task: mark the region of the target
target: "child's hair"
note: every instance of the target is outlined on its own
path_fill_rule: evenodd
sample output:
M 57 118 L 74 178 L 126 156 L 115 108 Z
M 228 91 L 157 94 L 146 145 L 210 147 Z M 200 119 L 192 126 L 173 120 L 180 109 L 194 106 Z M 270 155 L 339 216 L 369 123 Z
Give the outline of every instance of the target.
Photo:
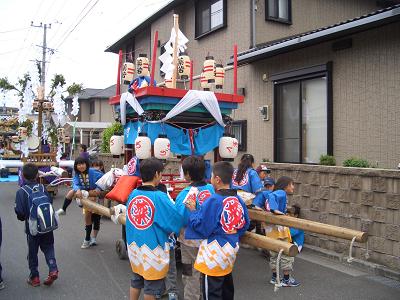
M 182 163 L 182 169 L 185 175 L 187 174 L 189 175 L 191 180 L 195 182 L 196 181 L 200 181 L 204 179 L 205 173 L 205 163 L 203 158 L 198 156 L 189 156 L 184 159 Z
M 79 157 L 75 159 L 74 166 L 74 171 L 79 174 L 82 173 L 77 169 L 77 165 L 82 164 L 86 164 L 86 170 L 85 174 L 86 173 L 89 171 L 90 163 L 89 165 L 89 160 L 85 158 L 81 157 Z
M 300 216 L 300 213 L 301 209 L 300 205 L 296 203 L 297 204 L 292 205 L 292 214 L 295 215 Z
M 239 183 L 243 178 L 248 168 L 252 167 L 253 162 L 254 164 L 254 159 L 253 155 L 249 154 L 244 154 L 241 158 L 241 160 L 238 166 L 238 169 L 236 175 L 235 181 Z
M 85 144 L 81 144 L 80 146 L 85 153 L 87 150 L 87 146 Z
M 164 167 L 161 161 L 156 158 L 151 158 L 141 161 L 140 165 L 140 169 L 141 177 L 143 182 L 148 182 L 153 180 L 156 174 L 156 172 L 160 172 L 161 173 L 163 171 Z
M 27 180 L 31 181 L 36 179 L 38 174 L 38 168 L 35 164 L 31 163 L 28 163 L 23 166 L 22 171 L 23 177 Z
M 104 165 L 103 161 L 98 159 L 97 159 L 93 161 L 92 160 L 91 166 L 93 167 L 97 167 L 103 172 L 105 172 Z
M 230 184 L 234 170 L 234 169 L 233 165 L 229 162 L 225 161 L 222 161 L 215 163 L 213 167 L 213 171 L 214 176 L 216 176 L 220 177 L 223 184 Z
M 287 176 L 281 176 L 276 182 L 274 187 L 274 191 L 279 190 L 284 190 L 289 184 L 294 182 L 293 179 Z

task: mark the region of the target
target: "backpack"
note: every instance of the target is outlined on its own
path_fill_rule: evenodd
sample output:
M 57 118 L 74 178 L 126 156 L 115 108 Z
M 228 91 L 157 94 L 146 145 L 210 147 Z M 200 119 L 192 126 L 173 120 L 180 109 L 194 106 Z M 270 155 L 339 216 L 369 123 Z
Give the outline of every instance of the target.
M 58 215 L 56 214 L 49 197 L 45 192 L 45 187 L 41 184 L 39 184 L 32 187 L 32 188 L 26 185 L 21 188 L 28 194 L 29 207 L 30 209 L 28 222 L 30 234 L 34 236 L 47 233 L 52 231 L 58 228 Z

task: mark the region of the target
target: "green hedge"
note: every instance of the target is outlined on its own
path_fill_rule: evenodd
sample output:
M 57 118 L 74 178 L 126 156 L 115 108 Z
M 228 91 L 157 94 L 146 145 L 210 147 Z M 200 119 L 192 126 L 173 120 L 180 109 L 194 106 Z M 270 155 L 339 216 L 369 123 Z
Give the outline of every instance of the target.
M 347 159 L 343 162 L 343 166 L 346 167 L 352 167 L 365 168 L 369 168 L 370 166 L 369 162 L 367 160 L 354 157 L 350 157 L 352 158 Z

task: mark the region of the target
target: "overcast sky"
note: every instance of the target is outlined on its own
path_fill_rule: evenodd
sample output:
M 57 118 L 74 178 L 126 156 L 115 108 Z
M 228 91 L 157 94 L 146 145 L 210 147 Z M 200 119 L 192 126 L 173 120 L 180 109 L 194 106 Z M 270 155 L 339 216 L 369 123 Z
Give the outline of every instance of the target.
M 51 29 L 47 30 L 47 46 L 55 50 L 53 54 L 47 54 L 46 80 L 48 84 L 55 73 L 64 74 L 68 85 L 74 82 L 81 83 L 87 88 L 105 88 L 116 83 L 118 55 L 104 52 L 106 48 L 171 0 L 133 0 L 127 1 L 114 0 L 0 0 L 0 78 L 7 77 L 12 84 L 25 73 L 34 70 L 34 63 L 30 60 L 42 60 L 42 49 L 36 46 L 43 43 L 43 28 L 31 27 L 31 21 L 36 25 L 51 23 Z M 14 102 L 9 99 L 6 104 Z M 1 97 L 0 102 L 5 101 Z

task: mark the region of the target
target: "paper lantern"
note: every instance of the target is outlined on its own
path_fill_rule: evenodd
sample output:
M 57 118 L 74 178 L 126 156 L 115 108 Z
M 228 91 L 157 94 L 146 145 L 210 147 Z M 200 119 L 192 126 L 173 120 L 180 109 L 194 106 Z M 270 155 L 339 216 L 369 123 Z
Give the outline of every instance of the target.
M 134 63 L 130 62 L 126 62 L 123 64 L 122 73 L 122 79 L 124 84 L 129 84 L 133 79 L 135 71 L 135 67 Z
M 139 56 L 136 60 L 136 70 L 137 74 L 139 77 L 144 76 L 150 76 L 149 69 L 149 59 L 148 59 L 146 54 L 139 54 Z
M 69 136 L 65 136 L 63 142 L 67 144 L 69 144 L 71 142 L 71 138 Z
M 168 88 L 173 88 L 172 83 L 172 79 L 165 79 L 165 86 Z
M 237 139 L 233 138 L 229 135 L 228 134 L 224 134 L 220 139 L 219 144 L 219 155 L 224 159 L 233 159 L 237 156 L 238 152 L 238 143 Z
M 26 127 L 20 127 L 19 126 L 18 131 L 19 140 L 26 140 L 28 136 L 27 129 Z
M 186 55 L 181 55 L 183 56 L 179 56 L 178 61 L 178 65 L 177 70 L 178 68 L 178 74 L 181 79 L 185 80 L 189 79 L 190 74 L 191 64 L 190 57 Z
M 201 73 L 200 78 L 200 83 L 201 87 L 204 91 L 208 91 L 210 90 L 210 86 L 211 86 L 208 82 L 208 80 L 204 77 L 204 73 Z
M 63 142 L 65 134 L 65 129 L 63 128 L 57 128 L 57 134 L 58 140 L 59 142 Z
M 49 101 L 44 101 L 42 105 L 43 105 L 43 109 L 49 111 L 54 111 L 53 103 Z
M 124 136 L 117 136 L 115 135 L 110 138 L 110 150 L 111 154 L 116 155 L 120 155 L 123 153 L 124 149 Z
M 32 106 L 33 110 L 38 111 L 39 107 L 39 101 L 33 101 Z
M 151 157 L 151 141 L 150 139 L 145 132 L 141 132 L 135 141 L 135 150 L 136 156 L 140 159 L 146 159 Z
M 216 64 L 215 79 L 216 90 L 217 89 L 222 89 L 224 84 L 224 80 L 225 72 L 222 64 Z
M 214 56 L 207 56 L 205 62 L 204 60 L 203 69 L 204 78 L 207 79 L 208 83 L 214 83 L 215 81 L 215 61 L 213 57 Z
M 154 143 L 154 155 L 156 158 L 165 160 L 165 159 L 169 158 L 170 154 L 170 141 L 167 137 L 166 135 L 160 134 Z

